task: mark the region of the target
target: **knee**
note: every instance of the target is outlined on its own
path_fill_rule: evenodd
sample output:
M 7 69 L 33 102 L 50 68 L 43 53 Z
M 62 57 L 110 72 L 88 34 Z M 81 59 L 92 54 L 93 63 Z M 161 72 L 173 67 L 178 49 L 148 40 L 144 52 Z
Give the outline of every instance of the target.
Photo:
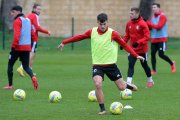
M 23 66 L 23 69 L 26 71 L 28 68 L 28 66 Z
M 152 51 L 151 54 L 152 57 L 155 57 L 155 52 Z
M 131 63 L 129 63 L 129 69 L 133 69 L 134 65 Z
M 163 58 L 164 54 L 163 52 L 159 52 L 159 57 Z
M 13 72 L 12 68 L 8 68 L 7 73 L 12 73 Z
M 13 69 L 13 67 L 12 66 L 8 66 L 8 70 L 7 71 L 8 73 L 12 73 Z
M 102 82 L 96 81 L 95 82 L 95 87 L 98 89 L 102 89 Z

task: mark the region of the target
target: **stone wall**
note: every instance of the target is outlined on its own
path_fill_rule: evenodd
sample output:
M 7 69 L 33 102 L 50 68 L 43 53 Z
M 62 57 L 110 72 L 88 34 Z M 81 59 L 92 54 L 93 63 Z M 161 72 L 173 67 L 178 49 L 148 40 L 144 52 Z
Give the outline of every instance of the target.
M 96 17 L 99 13 L 104 12 L 108 14 L 109 18 L 109 26 L 114 29 L 116 30 L 122 35 L 124 34 L 125 26 L 129 18 L 129 9 L 133 6 L 138 6 L 139 0 L 18 0 L 20 5 L 22 5 L 24 9 L 24 13 L 28 13 L 31 12 L 32 6 L 35 1 L 41 4 L 42 6 L 42 11 L 40 17 L 40 23 L 42 27 L 47 29 L 51 31 L 52 32 L 52 36 L 63 37 L 67 37 L 71 36 L 72 21 L 72 17 L 74 18 L 75 22 L 74 21 L 75 33 L 73 34 L 79 34 L 84 32 L 90 28 L 97 26 Z M 156 0 L 157 3 L 158 1 L 161 5 L 162 10 L 165 12 L 168 18 L 169 30 L 169 36 L 174 37 L 180 37 L 180 24 L 180 1 L 178 0 Z

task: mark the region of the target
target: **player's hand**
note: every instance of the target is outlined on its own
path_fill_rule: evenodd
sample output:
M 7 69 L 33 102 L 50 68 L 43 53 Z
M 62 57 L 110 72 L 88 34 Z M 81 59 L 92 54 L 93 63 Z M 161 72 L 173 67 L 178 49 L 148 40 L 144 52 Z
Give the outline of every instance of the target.
M 51 32 L 49 30 L 48 33 L 49 37 L 51 34 Z
M 138 47 L 138 43 L 136 42 L 135 42 L 131 45 L 135 48 Z
M 59 46 L 58 44 L 58 47 L 56 48 L 61 49 L 61 52 L 64 46 L 64 44 L 62 42 Z
M 123 48 L 124 47 L 120 46 L 120 50 L 123 50 Z
M 141 56 L 138 56 L 137 59 L 142 60 L 140 61 L 144 62 L 145 58 Z

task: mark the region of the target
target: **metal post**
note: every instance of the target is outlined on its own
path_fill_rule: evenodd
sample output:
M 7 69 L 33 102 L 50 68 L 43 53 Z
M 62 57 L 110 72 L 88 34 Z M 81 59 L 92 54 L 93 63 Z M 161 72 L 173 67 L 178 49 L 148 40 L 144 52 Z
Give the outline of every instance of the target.
M 2 47 L 4 51 L 5 49 L 5 17 L 3 15 L 2 20 Z
M 72 38 L 74 35 L 74 17 L 72 17 Z M 72 43 L 71 46 L 72 50 L 74 50 L 74 43 Z

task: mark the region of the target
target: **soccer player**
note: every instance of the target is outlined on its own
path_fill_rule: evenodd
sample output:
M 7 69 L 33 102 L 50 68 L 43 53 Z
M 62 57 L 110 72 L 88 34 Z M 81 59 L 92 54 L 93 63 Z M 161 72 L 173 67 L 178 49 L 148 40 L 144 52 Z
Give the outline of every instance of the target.
M 14 38 L 12 43 L 12 47 L 9 55 L 8 68 L 8 77 L 9 85 L 4 87 L 6 89 L 12 89 L 13 87 L 13 68 L 14 64 L 18 58 L 19 58 L 22 64 L 24 69 L 31 78 L 34 88 L 36 91 L 38 88 L 38 83 L 36 78 L 37 77 L 33 75 L 33 71 L 29 68 L 29 56 L 31 49 L 31 34 L 33 38 L 35 36 L 31 28 L 31 24 L 30 20 L 26 17 L 24 15 L 22 12 L 22 7 L 20 6 L 14 6 L 11 10 L 11 16 L 15 17 L 14 18 L 13 28 L 14 30 Z
M 136 91 L 137 89 L 136 85 L 131 84 L 127 84 L 123 79 L 121 73 L 116 64 L 117 60 L 118 50 L 118 44 L 120 44 L 124 49 L 130 53 L 136 58 L 141 60 L 144 61 L 144 58 L 135 53 L 133 49 L 125 43 L 123 39 L 119 36 L 118 32 L 117 32 L 112 29 L 108 27 L 108 18 L 107 14 L 103 13 L 102 13 L 97 16 L 97 20 L 98 26 L 88 30 L 88 31 L 83 34 L 75 36 L 71 38 L 65 40 L 57 47 L 63 49 L 64 45 L 69 43 L 76 42 L 89 38 L 91 39 L 92 62 L 93 66 L 92 71 L 93 71 L 92 75 L 94 83 L 96 88 L 95 90 L 97 99 L 100 107 L 100 111 L 98 114 L 102 115 L 106 113 L 105 109 L 104 100 L 104 95 L 102 89 L 102 83 L 104 79 L 104 75 L 105 73 L 108 77 L 110 79 L 114 82 L 119 89 L 119 90 L 123 90 L 126 88 Z
M 139 8 L 133 7 L 130 11 L 130 20 L 127 22 L 126 27 L 124 38 L 123 38 L 125 42 L 128 42 L 130 39 L 130 45 L 136 53 L 137 53 L 145 58 L 145 60 L 143 63 L 141 60 L 141 64 L 146 74 L 147 78 L 147 83 L 146 87 L 150 88 L 151 87 L 155 84 L 154 83 L 152 79 L 151 72 L 150 68 L 149 67 L 147 62 L 148 56 L 148 41 L 150 38 L 150 32 L 148 27 L 146 23 L 140 15 L 140 11 Z M 128 62 L 129 60 L 128 69 L 127 82 L 130 83 L 132 83 L 132 79 L 134 72 L 134 66 L 136 62 L 137 58 L 132 55 L 133 54 L 128 54 Z
M 41 9 L 41 5 L 37 3 L 36 2 L 33 6 L 33 8 L 32 13 L 31 13 L 27 16 L 30 20 L 32 25 L 33 30 L 35 33 L 35 39 L 32 39 L 32 41 L 31 45 L 32 49 L 30 53 L 30 60 L 29 65 L 32 70 L 33 59 L 34 60 L 36 53 L 37 49 L 38 37 L 38 32 L 41 32 L 49 35 L 51 34 L 50 31 L 46 30 L 42 28 L 41 28 L 38 16 L 40 15 Z M 23 69 L 22 64 L 17 70 L 17 71 L 20 75 L 20 76 L 24 77 Z
M 159 56 L 159 57 L 166 61 L 167 62 L 171 65 L 171 72 L 174 73 L 176 72 L 176 68 L 175 61 L 173 61 L 166 55 L 164 53 L 166 49 L 166 43 L 168 39 L 168 33 L 167 18 L 165 14 L 160 10 L 160 4 L 158 3 L 153 3 L 152 8 L 153 14 L 152 18 L 148 21 L 147 20 L 148 25 L 151 30 L 151 57 L 152 69 L 151 73 L 154 74 L 156 74 L 156 53 L 158 50 Z

